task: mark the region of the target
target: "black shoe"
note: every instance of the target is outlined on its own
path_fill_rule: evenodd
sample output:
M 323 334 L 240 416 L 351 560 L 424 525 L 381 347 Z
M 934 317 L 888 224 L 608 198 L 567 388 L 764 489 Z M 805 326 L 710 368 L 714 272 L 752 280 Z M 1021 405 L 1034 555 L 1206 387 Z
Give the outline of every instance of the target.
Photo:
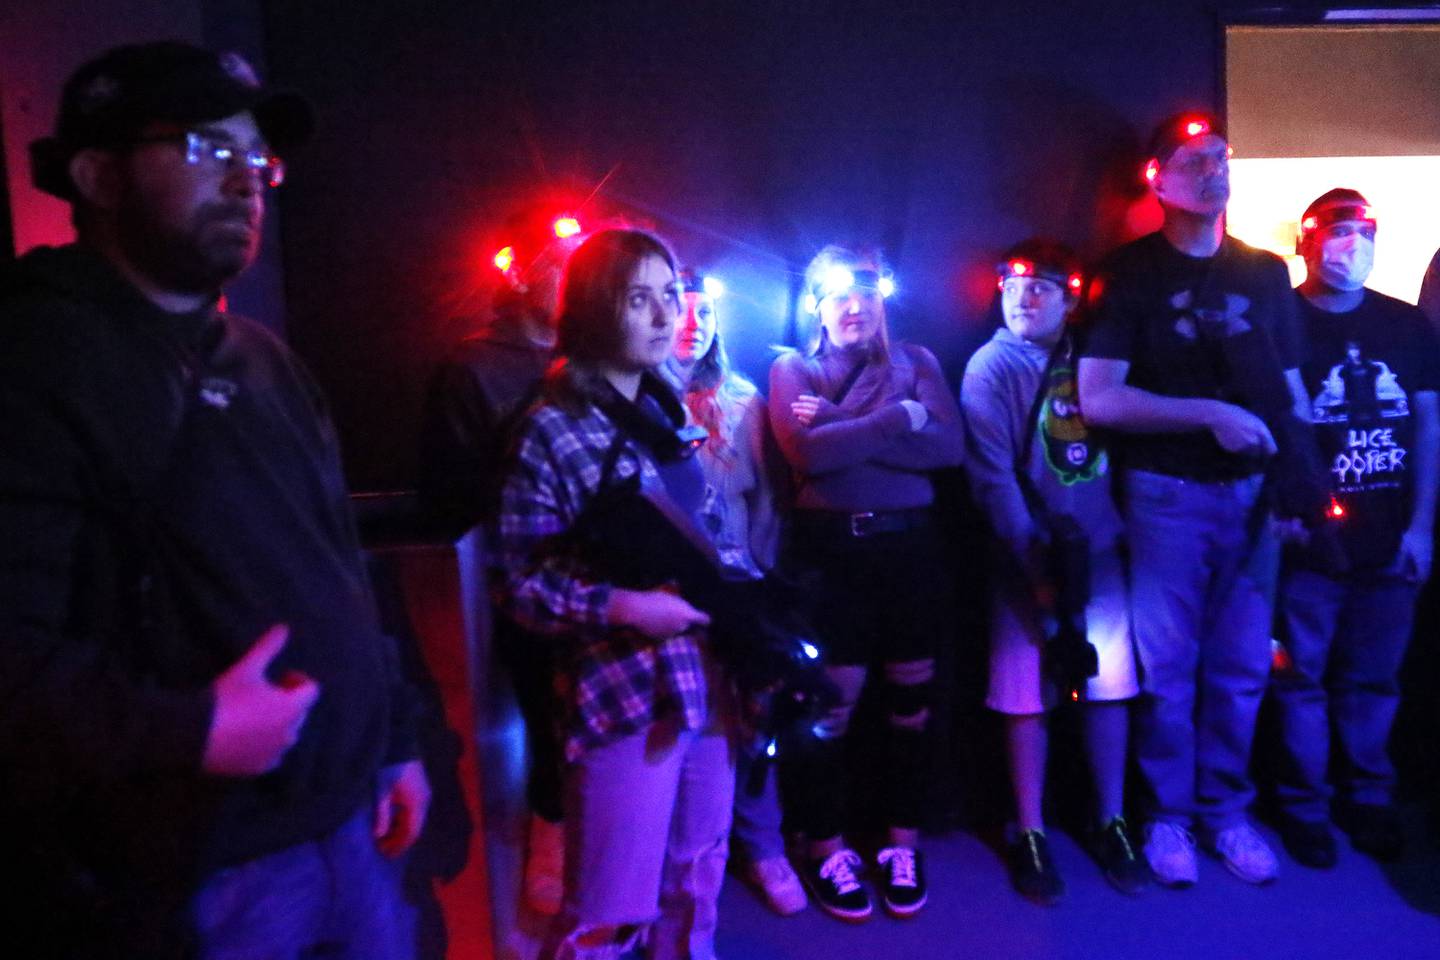
M 1327 821 L 1306 821 L 1284 816 L 1278 823 L 1279 832 L 1285 849 L 1296 862 L 1309 868 L 1326 869 L 1334 867 L 1338 859 L 1336 842 Z
M 1132 839 L 1127 823 L 1123 817 L 1117 816 L 1109 821 L 1094 837 L 1092 843 L 1093 855 L 1101 867 L 1104 875 L 1111 885 L 1121 892 L 1130 895 L 1138 893 L 1151 882 L 1150 868 Z
M 869 893 L 857 878 L 856 869 L 862 865 L 861 857 L 851 849 L 844 848 L 824 859 L 807 863 L 801 874 L 814 899 L 824 911 L 839 919 L 851 922 L 862 922 L 871 915 L 873 908 Z
M 1398 815 L 1393 807 L 1373 804 L 1355 804 L 1349 809 L 1348 828 L 1354 848 L 1380 861 L 1391 862 L 1399 860 L 1403 854 L 1405 843 L 1404 831 Z
M 1065 893 L 1065 884 L 1052 860 L 1045 835 L 1038 830 L 1028 830 L 1021 833 L 1009 847 L 1008 856 L 1012 884 L 1019 893 L 1039 905 L 1048 906 L 1058 903 Z
M 907 918 L 916 914 L 927 902 L 927 890 L 920 853 L 912 847 L 892 846 L 881 850 L 877 856 L 877 864 L 882 873 L 881 886 L 882 903 L 889 914 L 897 918 Z

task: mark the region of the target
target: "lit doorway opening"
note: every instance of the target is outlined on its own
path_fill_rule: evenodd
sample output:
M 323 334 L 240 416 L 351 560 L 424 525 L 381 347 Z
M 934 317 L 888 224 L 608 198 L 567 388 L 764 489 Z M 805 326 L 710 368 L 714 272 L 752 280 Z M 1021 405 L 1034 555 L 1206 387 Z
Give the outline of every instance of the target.
M 1378 221 L 1375 267 L 1366 286 L 1411 303 L 1417 300 L 1425 270 L 1440 244 L 1440 7 L 1407 9 L 1329 10 L 1307 25 L 1231 24 L 1225 30 L 1228 133 L 1235 152 L 1231 167 L 1232 195 L 1226 222 L 1231 235 L 1285 257 L 1296 285 L 1304 278 L 1304 264 L 1294 250 L 1299 219 L 1307 204 L 1332 187 L 1356 188 L 1369 199 Z

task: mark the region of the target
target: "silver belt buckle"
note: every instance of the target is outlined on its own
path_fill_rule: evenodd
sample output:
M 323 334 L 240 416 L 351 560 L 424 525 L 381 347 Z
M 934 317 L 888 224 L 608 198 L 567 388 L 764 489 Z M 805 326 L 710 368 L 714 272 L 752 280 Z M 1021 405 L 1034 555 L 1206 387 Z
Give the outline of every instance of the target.
M 875 515 L 873 512 L 864 512 L 862 513 L 855 513 L 850 515 L 850 531 L 852 536 L 857 537 L 868 536 L 863 527 L 866 522 L 874 519 Z

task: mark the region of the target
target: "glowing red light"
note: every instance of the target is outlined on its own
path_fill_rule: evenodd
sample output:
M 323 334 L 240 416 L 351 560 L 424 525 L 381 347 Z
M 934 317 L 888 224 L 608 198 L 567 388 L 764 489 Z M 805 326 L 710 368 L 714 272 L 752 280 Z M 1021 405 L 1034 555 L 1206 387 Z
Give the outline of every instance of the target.
M 1072 292 L 1080 293 L 1083 283 L 1083 277 L 1078 272 L 1070 275 L 1067 281 L 1068 285 Z
M 1202 120 L 1192 120 L 1187 122 L 1184 129 L 1185 133 L 1188 137 L 1195 137 L 1207 133 L 1210 128 L 1208 123 Z
M 579 222 L 576 218 L 568 216 L 562 216 L 555 220 L 553 226 L 553 230 L 556 237 L 563 239 L 571 237 L 581 232 L 581 226 Z
M 1375 219 L 1371 209 L 1368 205 L 1366 206 L 1361 206 L 1359 210 L 1359 219 L 1364 220 L 1371 220 Z
M 1335 519 L 1340 519 L 1344 517 L 1346 513 L 1344 506 L 1337 500 L 1332 498 L 1328 512 L 1329 516 Z
M 509 246 L 505 246 L 494 255 L 493 262 L 496 268 L 503 273 L 508 272 L 514 263 L 515 258 L 513 247 Z
M 1079 693 L 1077 689 L 1071 691 L 1071 696 L 1072 702 L 1079 702 Z
M 1029 264 L 1021 260 L 1013 260 L 1010 264 L 1011 273 L 1017 276 L 1025 276 L 1029 271 Z
M 1318 224 L 1317 218 L 1313 216 L 1305 218 L 1302 222 L 1301 226 L 1304 231 L 1314 230 Z
M 1157 158 L 1151 158 L 1145 165 L 1143 176 L 1147 183 L 1154 181 L 1158 175 L 1159 171 L 1159 164 Z

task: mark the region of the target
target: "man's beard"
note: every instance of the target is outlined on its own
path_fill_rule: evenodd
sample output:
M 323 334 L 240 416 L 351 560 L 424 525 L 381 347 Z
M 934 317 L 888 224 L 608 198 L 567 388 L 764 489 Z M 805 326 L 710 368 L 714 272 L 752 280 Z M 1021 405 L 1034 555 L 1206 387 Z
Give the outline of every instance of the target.
M 250 209 L 245 203 L 219 201 L 201 206 L 182 228 L 159 223 L 150 210 L 137 203 L 127 202 L 120 207 L 118 221 L 119 241 L 126 255 L 135 267 L 164 289 L 186 294 L 217 294 L 224 285 L 246 269 L 258 253 L 258 235 L 246 242 L 232 235 L 219 235 L 211 228 L 217 221 L 238 220 L 249 223 Z

